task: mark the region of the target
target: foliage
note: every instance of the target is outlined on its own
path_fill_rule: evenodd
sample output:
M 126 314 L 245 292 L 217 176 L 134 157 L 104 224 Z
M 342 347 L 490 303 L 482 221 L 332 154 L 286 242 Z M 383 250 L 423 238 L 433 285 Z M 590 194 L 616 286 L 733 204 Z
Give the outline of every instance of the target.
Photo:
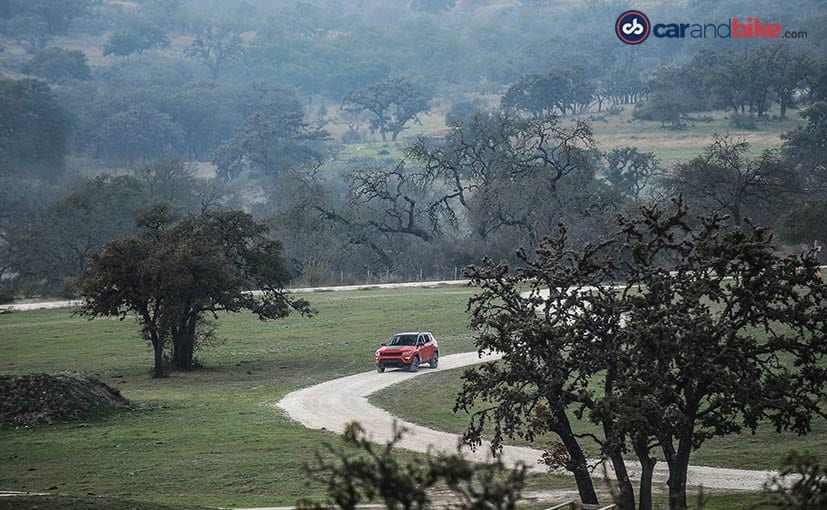
M 232 138 L 221 145 L 213 152 L 212 156 L 221 176 L 227 179 L 237 177 L 246 171 L 250 171 L 261 176 L 274 177 L 287 169 L 303 167 L 321 161 L 325 153 L 325 143 L 330 138 L 326 131 L 308 125 L 300 105 L 293 94 L 287 91 L 277 89 L 270 92 L 266 103 L 261 110 L 255 111 L 246 117 Z
M 384 142 L 387 136 L 390 132 L 392 140 L 396 141 L 398 136 L 410 121 L 419 122 L 418 115 L 427 111 L 429 98 L 409 80 L 401 77 L 385 79 L 362 89 L 349 91 L 342 100 L 346 108 L 356 111 L 369 111 L 373 116 L 370 121 L 371 130 L 379 132 Z
M 806 200 L 793 207 L 781 221 L 778 228 L 783 239 L 789 243 L 810 244 L 816 241 L 827 242 L 827 223 L 825 219 L 827 215 L 827 201 L 815 198 L 811 200 Z
M 777 429 L 807 434 L 812 420 L 825 415 L 821 395 L 827 376 L 823 363 L 827 355 L 826 286 L 817 273 L 817 263 L 811 255 L 777 256 L 768 230 L 731 228 L 715 213 L 691 222 L 686 207 L 678 200 L 672 213 L 653 207 L 642 207 L 639 216 L 618 216 L 618 232 L 606 242 L 572 250 L 564 228 L 557 237 L 544 239 L 533 258 L 520 251 L 521 266 L 514 270 L 488 260 L 466 272 L 480 291 L 469 303 L 479 351 L 502 351 L 503 362 L 469 370 L 455 409 L 470 409 L 479 399 L 491 403 L 474 413 L 464 439 L 477 444 L 488 421 L 493 422 L 495 448 L 506 437 L 517 436 L 532 440 L 539 433 L 554 432 L 564 444 L 563 467 L 573 472 L 584 502 L 596 500 L 580 441 L 595 440 L 619 482 L 621 507 L 633 508 L 634 497 L 623 454 L 631 450 L 642 464 L 640 499 L 645 508 L 651 508 L 652 449 L 660 449 L 669 468 L 670 508 L 686 509 L 686 478 L 690 455 L 710 438 L 755 429 L 763 418 Z M 566 409 L 578 417 L 586 417 L 602 428 L 602 436 L 573 433 Z M 793 358 L 792 366 L 779 366 L 777 358 Z
M 664 171 L 654 153 L 644 153 L 633 147 L 622 147 L 603 153 L 607 163 L 605 172 L 607 181 L 638 203 L 642 200 L 642 193 L 652 182 L 656 178 L 660 177 Z
M 807 122 L 805 126 L 799 127 L 783 136 L 785 140 L 782 149 L 786 159 L 796 166 L 811 189 L 818 191 L 827 189 L 827 147 L 823 142 L 827 136 L 827 101 L 822 100 L 816 102 L 802 112 L 802 116 Z
M 703 155 L 696 157 L 684 164 L 678 164 L 672 175 L 667 178 L 666 185 L 675 194 L 682 193 L 690 203 L 709 210 L 716 209 L 729 215 L 734 225 L 743 225 L 748 218 L 763 224 L 771 223 L 775 218 L 778 210 L 782 210 L 801 189 L 802 185 L 794 170 L 781 159 L 777 153 L 765 150 L 758 158 L 750 158 L 747 154 L 749 146 L 746 141 L 716 136 Z
M 7 80 L 0 80 L 0 126 L 0 170 L 4 175 L 29 174 L 50 178 L 55 178 L 61 174 L 66 147 L 66 138 L 70 123 L 67 114 L 57 103 L 48 85 L 43 82 L 29 79 L 19 80 Z
M 209 68 L 212 79 L 217 80 L 225 66 L 239 60 L 245 52 L 240 35 L 233 33 L 224 33 L 211 28 L 197 35 L 190 45 L 185 51 L 185 55 L 189 58 L 201 61 Z
M 132 313 L 137 315 L 143 336 L 152 343 L 155 357 L 153 375 L 160 378 L 164 375 L 163 350 L 171 343 L 173 368 L 187 370 L 194 369 L 193 355 L 199 335 L 204 333 L 205 317 L 221 311 L 239 312 L 244 309 L 250 310 L 263 320 L 286 317 L 292 308 L 303 314 L 311 314 L 307 301 L 286 296 L 283 287 L 290 277 L 281 257 L 281 244 L 266 237 L 267 227 L 254 221 L 250 215 L 242 212 L 207 212 L 197 217 L 189 217 L 172 226 L 168 226 L 169 218 L 166 208 L 156 208 L 140 218 L 139 223 L 145 230 L 140 235 L 108 243 L 100 250 L 90 255 L 88 268 L 81 277 L 78 285 L 85 301 L 80 313 L 89 317 L 112 316 L 123 318 Z
M 805 453 L 803 454 L 793 450 L 785 456 L 779 476 L 774 477 L 765 487 L 773 496 L 772 501 L 775 508 L 784 509 L 807 510 L 817 510 L 827 506 L 827 467 L 820 465 L 814 457 Z
M 149 49 L 169 47 L 170 43 L 169 39 L 163 31 L 157 27 L 147 24 L 138 24 L 130 28 L 116 31 L 111 34 L 104 45 L 103 50 L 103 55 L 108 56 L 112 55 L 125 57 L 135 53 L 139 54 Z
M 66 276 L 77 277 L 85 270 L 89 253 L 102 247 L 107 241 L 127 236 L 134 232 L 134 218 L 145 207 L 147 197 L 139 181 L 132 176 L 99 176 L 94 178 L 75 182 L 55 203 L 45 204 L 24 223 L 11 232 L 10 240 L 15 246 L 16 256 L 14 260 L 16 270 L 24 276 L 46 279 L 54 285 Z
M 577 67 L 568 69 L 556 69 L 542 75 L 528 75 L 510 87 L 502 97 L 501 104 L 504 108 L 514 108 L 524 110 L 539 116 L 544 114 L 557 112 L 561 115 L 582 113 L 586 111 L 594 98 L 596 87 L 593 81 L 588 79 L 582 68 Z
M 58 35 L 66 34 L 73 21 L 77 18 L 88 13 L 94 4 L 96 0 L 28 0 L 23 9 L 39 17 L 45 24 L 46 30 L 49 34 Z
M 432 175 L 433 182 L 441 182 L 446 205 L 465 213 L 472 233 L 484 241 L 502 231 L 518 232 L 521 237 L 515 244 L 532 246 L 554 225 L 566 218 L 571 218 L 572 222 L 587 221 L 602 207 L 611 209 L 615 200 L 594 180 L 593 140 L 589 126 L 579 121 L 565 126 L 556 115 L 525 116 L 513 111 L 494 109 L 479 112 L 461 128 L 453 130 L 442 143 L 432 143 L 422 137 L 409 149 L 408 154 Z M 523 207 L 526 203 L 534 204 L 531 208 Z
M 422 461 L 401 462 L 396 447 L 405 434 L 405 429 L 395 427 L 391 440 L 383 445 L 373 445 L 359 423 L 349 423 L 344 434 L 345 445 L 356 449 L 356 454 L 327 444 L 327 451 L 335 460 L 329 461 L 317 452 L 315 465 L 307 467 L 309 476 L 325 485 L 330 499 L 335 506 L 344 510 L 354 510 L 359 504 L 379 498 L 389 510 L 430 508 L 431 504 L 427 491 L 438 484 L 444 484 L 461 499 L 457 507 L 463 509 L 491 509 L 511 510 L 515 508 L 525 481 L 525 466 L 508 469 L 500 458 L 482 465 L 474 465 L 459 453 L 429 456 Z M 304 503 L 303 508 L 321 508 L 320 506 Z
M 91 78 L 91 72 L 87 64 L 86 57 L 82 51 L 76 50 L 67 50 L 57 47 L 51 47 L 39 51 L 21 68 L 25 73 L 33 75 L 52 81 L 59 81 L 68 79 L 87 80 Z
M 128 162 L 145 161 L 173 154 L 181 144 L 184 134 L 180 125 L 176 123 L 170 115 L 159 111 L 153 107 L 141 104 L 134 104 L 114 113 L 103 121 L 97 129 L 93 142 L 96 155 Z

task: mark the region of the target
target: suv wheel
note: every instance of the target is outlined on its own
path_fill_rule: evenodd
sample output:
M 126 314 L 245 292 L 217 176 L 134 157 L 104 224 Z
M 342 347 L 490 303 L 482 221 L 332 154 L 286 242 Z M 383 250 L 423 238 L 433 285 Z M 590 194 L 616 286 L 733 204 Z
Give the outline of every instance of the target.
M 410 372 L 417 372 L 419 368 L 420 362 L 419 356 L 415 356 L 413 359 L 409 369 Z
M 385 371 L 385 367 L 380 365 L 377 365 L 376 369 L 378 373 L 383 373 Z
M 439 353 L 435 352 L 432 359 L 430 361 L 430 367 L 433 369 L 437 368 L 439 359 Z

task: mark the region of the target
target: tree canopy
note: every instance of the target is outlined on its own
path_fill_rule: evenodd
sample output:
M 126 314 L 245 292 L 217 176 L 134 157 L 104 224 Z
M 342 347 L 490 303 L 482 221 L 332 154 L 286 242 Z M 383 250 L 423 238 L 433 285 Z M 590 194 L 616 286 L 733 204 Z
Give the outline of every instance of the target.
M 142 334 L 152 344 L 154 353 L 154 377 L 164 377 L 164 350 L 171 347 L 171 365 L 173 369 L 190 370 L 194 368 L 194 352 L 200 340 L 212 334 L 208 317 L 217 318 L 218 312 L 238 312 L 247 308 L 263 320 L 286 317 L 292 309 L 304 314 L 312 313 L 306 300 L 293 298 L 283 290 L 290 277 L 281 255 L 281 244 L 266 237 L 267 227 L 255 221 L 249 214 L 237 211 L 207 212 L 199 216 L 190 216 L 171 226 L 167 208 L 158 207 L 140 216 L 141 235 L 109 242 L 100 250 L 90 255 L 87 269 L 79 280 L 80 293 L 84 301 L 79 313 L 88 317 L 137 315 Z
M 827 415 L 822 396 L 827 379 L 827 286 L 818 275 L 818 265 L 812 254 L 779 256 L 767 229 L 729 227 L 725 218 L 715 213 L 693 220 L 680 199 L 670 211 L 657 207 L 641 207 L 639 214 L 618 216 L 616 234 L 604 242 L 573 249 L 564 229 L 557 236 L 544 239 L 532 257 L 520 250 L 521 266 L 514 269 L 488 260 L 466 272 L 480 289 L 469 303 L 479 352 L 502 351 L 503 361 L 468 370 L 455 409 L 469 409 L 480 400 L 490 403 L 473 413 L 465 439 L 476 444 L 489 423 L 493 425 L 495 447 L 507 437 L 518 436 L 531 440 L 543 432 L 553 432 L 562 442 L 547 458 L 574 473 L 583 502 L 595 503 L 596 498 L 582 443 L 594 440 L 618 479 L 621 508 L 634 508 L 635 497 L 623 455 L 631 451 L 643 468 L 638 495 L 643 508 L 651 508 L 651 473 L 659 457 L 669 466 L 669 496 L 671 509 L 686 509 L 687 472 L 691 454 L 711 438 L 756 429 L 762 421 L 779 431 L 810 432 L 813 420 Z M 576 433 L 571 424 L 572 417 L 587 419 L 600 427 L 601 435 Z
M 399 134 L 405 129 L 407 124 L 412 121 L 418 121 L 418 115 L 428 110 L 429 97 L 412 82 L 406 78 L 399 77 L 387 79 L 364 88 L 350 91 L 345 95 L 343 102 L 346 108 L 358 111 L 366 110 L 374 116 L 370 120 L 371 129 L 379 132 L 384 141 L 386 136 L 390 132 L 392 140 L 396 141 Z

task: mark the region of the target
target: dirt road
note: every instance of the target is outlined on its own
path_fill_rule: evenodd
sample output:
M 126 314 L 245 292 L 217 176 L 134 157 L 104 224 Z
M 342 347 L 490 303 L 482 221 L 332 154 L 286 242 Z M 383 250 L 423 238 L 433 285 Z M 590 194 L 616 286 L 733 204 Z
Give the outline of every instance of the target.
M 359 421 L 373 440 L 381 443 L 390 439 L 394 420 L 410 430 L 399 446 L 403 448 L 419 452 L 426 452 L 430 450 L 450 452 L 455 451 L 460 438 L 453 434 L 434 430 L 397 419 L 385 410 L 375 407 L 368 402 L 368 396 L 395 383 L 408 384 L 417 384 L 416 377 L 434 371 L 427 367 L 416 373 L 393 370 L 380 374 L 373 371 L 340 378 L 290 393 L 274 405 L 286 412 L 290 417 L 309 428 L 328 430 L 341 434 L 349 422 Z M 712 489 L 757 491 L 774 472 L 697 466 L 691 466 L 689 472 L 689 484 Z M 545 472 L 545 466 L 539 463 L 542 451 L 531 448 L 508 446 L 503 450 L 504 459 L 511 464 L 521 460 L 534 472 Z M 488 356 L 481 360 L 476 353 L 464 353 L 441 357 L 438 371 L 466 366 L 493 359 L 497 356 Z M 665 484 L 668 474 L 665 463 L 658 463 L 655 472 L 655 484 Z M 486 445 L 475 452 L 466 451 L 470 458 L 480 461 L 485 460 L 488 449 Z M 630 462 L 631 475 L 636 478 L 639 466 Z

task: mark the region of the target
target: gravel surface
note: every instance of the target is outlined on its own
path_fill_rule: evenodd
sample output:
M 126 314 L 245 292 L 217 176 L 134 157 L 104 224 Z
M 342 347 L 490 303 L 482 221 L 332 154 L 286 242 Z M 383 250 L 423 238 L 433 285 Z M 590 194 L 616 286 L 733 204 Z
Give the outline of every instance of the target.
M 417 384 L 409 380 L 434 370 L 423 367 L 417 374 L 398 370 L 389 370 L 382 374 L 373 371 L 340 378 L 290 393 L 274 405 L 305 427 L 342 433 L 349 422 L 358 421 L 367 432 L 372 441 L 383 443 L 391 440 L 393 421 L 410 430 L 399 444 L 402 448 L 425 453 L 432 451 L 454 452 L 459 444 L 459 436 L 434 430 L 398 419 L 386 411 L 368 403 L 368 395 L 397 383 Z M 758 491 L 762 489 L 763 484 L 774 472 L 698 466 L 691 466 L 689 470 L 689 485 L 713 489 Z M 503 450 L 503 456 L 507 463 L 513 464 L 520 461 L 526 464 L 531 472 L 546 472 L 546 466 L 538 461 L 543 451 L 526 447 L 506 446 Z M 497 359 L 498 356 L 490 355 L 480 359 L 476 352 L 441 356 L 438 370 L 447 370 Z M 656 466 L 654 476 L 655 484 L 665 485 L 668 475 L 667 466 L 661 462 Z M 488 444 L 474 452 L 465 449 L 467 456 L 477 461 L 485 461 L 489 451 Z M 627 462 L 631 476 L 636 479 L 640 468 L 637 463 Z
M 384 283 L 338 286 L 293 288 L 287 289 L 287 293 L 302 293 L 348 291 L 383 289 L 422 288 L 430 288 L 452 286 L 464 287 L 469 285 L 470 280 L 443 280 L 441 281 L 407 282 L 395 283 Z M 72 308 L 79 306 L 83 303 L 82 300 L 73 300 L 20 302 L 0 306 L 0 312 L 6 311 L 11 312 L 42 310 L 49 309 Z M 255 295 L 261 291 L 250 291 Z

